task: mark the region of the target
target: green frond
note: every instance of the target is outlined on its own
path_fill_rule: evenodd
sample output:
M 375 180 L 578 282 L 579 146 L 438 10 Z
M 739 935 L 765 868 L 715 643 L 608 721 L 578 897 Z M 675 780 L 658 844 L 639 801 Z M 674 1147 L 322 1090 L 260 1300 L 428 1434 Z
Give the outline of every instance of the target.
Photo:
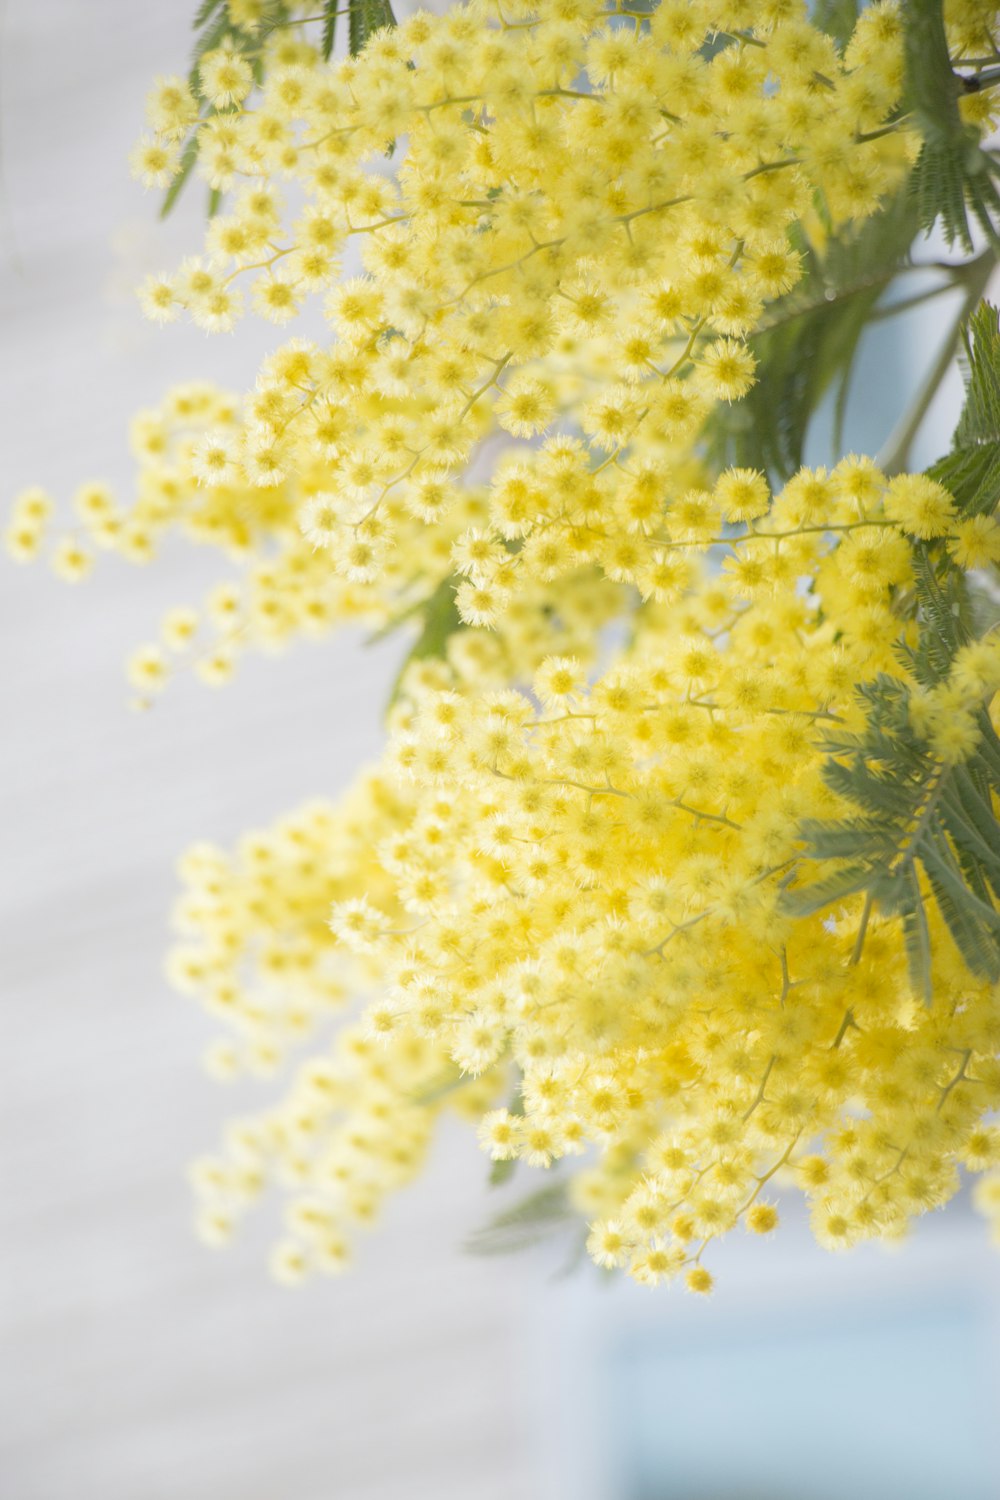
M 842 420 L 851 375 L 861 338 L 877 303 L 908 260 L 908 253 L 919 226 L 912 198 L 904 189 L 889 200 L 884 209 L 856 230 L 831 239 L 823 257 L 800 235 L 795 244 L 805 263 L 805 274 L 797 286 L 768 309 L 763 327 L 750 341 L 758 363 L 756 384 L 740 402 L 715 410 L 704 433 L 705 451 L 714 469 L 733 464 L 761 469 L 785 480 L 801 466 L 809 424 L 830 388 L 837 389 L 837 406 Z
M 211 16 L 225 4 L 225 0 L 204 0 L 198 8 L 192 22 L 192 29 L 197 30 L 207 23 Z
M 812 9 L 811 19 L 812 23 L 834 38 L 841 50 L 847 45 L 854 31 L 861 8 L 857 0 L 817 0 Z
M 395 626 L 415 616 L 421 621 L 420 633 L 403 662 L 389 696 L 387 708 L 391 708 L 398 698 L 405 673 L 410 664 L 419 660 L 444 657 L 449 638 L 463 626 L 455 601 L 455 577 L 448 577 L 441 582 L 429 597 L 376 635 L 377 640 L 390 633 Z
M 321 54 L 325 60 L 329 60 L 332 55 L 335 43 L 336 31 L 336 23 L 340 6 L 339 0 L 324 0 L 322 15 L 323 15 L 323 23 L 321 37 Z
M 481 1255 L 501 1254 L 529 1248 L 576 1220 L 576 1214 L 569 1202 L 565 1182 L 558 1181 L 543 1188 L 493 1218 L 466 1241 L 466 1250 Z
M 350 54 L 354 56 L 363 49 L 368 39 L 374 32 L 387 27 L 394 27 L 397 23 L 389 0 L 350 0 L 348 20 Z
M 905 876 L 906 893 L 900 914 L 902 923 L 904 942 L 912 989 L 928 1004 L 932 997 L 931 952 L 929 929 L 918 873 L 915 867 L 909 866 Z
M 160 218 L 165 218 L 171 211 L 192 172 L 197 159 L 198 151 L 197 135 L 192 134 L 185 143 L 180 160 L 180 165 L 165 195 L 159 211 Z
M 867 733 L 843 742 L 823 767 L 824 780 L 857 811 L 841 820 L 808 820 L 800 826 L 804 860 L 833 862 L 834 869 L 818 881 L 792 885 L 785 897 L 789 909 L 800 914 L 814 913 L 865 890 L 884 912 L 900 916 L 914 991 L 930 998 L 930 937 L 921 874 L 965 963 L 973 973 L 992 980 L 1000 977 L 1000 830 L 992 799 L 1000 793 L 1000 746 L 991 728 L 983 731 L 982 748 L 965 764 L 945 765 L 909 726 L 905 710 L 909 692 L 903 682 L 883 675 L 858 692 L 868 714 Z M 923 623 L 922 636 L 936 633 L 936 614 L 948 597 L 947 579 L 940 579 L 929 562 L 922 582 L 933 618 Z M 893 725 L 893 737 L 884 733 L 886 723 Z
M 907 0 L 902 12 L 908 103 L 924 141 L 911 181 L 921 228 L 928 230 L 939 222 L 949 244 L 959 241 L 969 254 L 974 250 L 969 213 L 991 239 L 996 239 L 995 223 L 1000 212 L 1000 198 L 995 181 L 996 165 L 980 145 L 978 129 L 963 122 L 958 104 L 964 85 L 951 66 L 942 0 Z
M 784 902 L 786 908 L 790 913 L 803 916 L 810 915 L 867 889 L 871 881 L 871 867 L 866 863 L 837 871 L 817 881 L 801 886 L 792 887 L 785 893 Z
M 200 64 L 205 55 L 225 42 L 248 54 L 257 85 L 264 81 L 259 39 L 292 19 L 286 3 L 279 4 L 262 30 L 250 35 L 232 24 L 225 0 L 203 0 L 193 19 L 193 29 L 200 33 L 196 38 L 188 79 L 193 95 L 201 101 Z M 360 52 L 375 31 L 397 24 L 390 0 L 347 0 L 349 49 L 352 56 Z M 196 126 L 185 143 L 179 169 L 166 193 L 160 209 L 160 217 L 165 218 L 173 208 L 191 175 L 198 154 L 198 131 Z M 321 21 L 320 50 L 325 60 L 332 56 L 336 35 L 336 20 L 344 8 L 343 0 L 323 0 L 318 15 L 308 19 Z M 208 216 L 212 217 L 221 206 L 222 194 L 212 189 L 208 199 Z M 218 112 L 205 107 L 203 100 L 202 109 L 204 118 Z

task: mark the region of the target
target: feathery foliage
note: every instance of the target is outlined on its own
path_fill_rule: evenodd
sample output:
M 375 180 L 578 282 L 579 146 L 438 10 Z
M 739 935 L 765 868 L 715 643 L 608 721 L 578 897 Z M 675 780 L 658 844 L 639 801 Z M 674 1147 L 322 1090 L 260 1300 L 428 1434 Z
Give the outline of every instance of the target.
M 930 949 L 925 902 L 932 895 L 965 962 L 972 972 L 994 981 L 1000 978 L 1000 828 L 993 799 L 1000 796 L 1000 742 L 984 707 L 976 714 L 977 747 L 953 765 L 936 753 L 914 726 L 911 689 L 900 679 L 883 673 L 857 690 L 867 712 L 862 734 L 830 734 L 825 741 L 831 753 L 823 772 L 829 786 L 859 811 L 842 821 L 808 820 L 801 829 L 808 859 L 837 861 L 839 867 L 818 881 L 789 892 L 789 905 L 800 913 L 813 912 L 863 890 L 884 911 L 901 917 L 914 989 L 930 1000 Z M 965 400 L 951 452 L 928 472 L 952 491 L 959 513 L 970 517 L 994 511 L 1000 494 L 1000 312 L 985 303 L 974 314 L 965 333 Z M 941 544 L 916 541 L 912 546 L 917 643 L 901 650 L 903 664 L 920 691 L 944 684 L 960 648 L 974 639 L 975 615 L 967 578 Z
M 928 230 L 939 221 L 949 244 L 959 243 L 970 253 L 973 247 L 969 213 L 993 241 L 997 238 L 996 219 L 1000 209 L 1000 195 L 996 186 L 997 162 L 980 144 L 976 128 L 963 122 L 958 103 L 963 90 L 977 87 L 975 78 L 965 79 L 954 71 L 949 54 L 942 0 L 910 0 L 902 8 L 908 100 L 924 141 L 914 172 L 913 187 L 921 228 Z
M 964 351 L 961 363 L 966 383 L 965 401 L 950 452 L 930 468 L 929 474 L 951 492 L 962 514 L 972 516 L 989 514 L 995 509 L 1000 492 L 1000 310 L 984 302 L 971 317 L 963 336 Z
M 858 0 L 819 0 L 812 8 L 812 22 L 833 38 L 841 49 L 846 46 L 854 31 L 860 10 Z
M 769 308 L 761 330 L 750 342 L 757 361 L 757 382 L 742 402 L 716 408 L 706 430 L 707 453 L 714 467 L 730 463 L 762 469 L 784 479 L 801 467 L 809 425 L 828 390 L 836 388 L 834 446 L 839 446 L 853 368 L 863 334 L 877 303 L 909 261 L 909 250 L 920 225 L 912 195 L 905 189 L 894 195 L 882 212 L 846 235 L 832 239 L 822 255 L 798 232 L 796 245 L 805 263 L 805 275 L 797 286 Z
M 259 85 L 263 78 L 263 43 L 276 31 L 289 24 L 293 18 L 284 0 L 274 0 L 265 21 L 251 32 L 234 24 L 224 0 L 203 0 L 191 23 L 197 35 L 188 77 L 189 86 L 201 105 L 199 120 L 184 143 L 179 169 L 163 199 L 159 215 L 164 219 L 175 205 L 196 164 L 200 123 L 221 111 L 204 99 L 199 69 L 206 56 L 218 48 L 226 46 L 246 56 L 253 69 L 255 81 Z M 375 31 L 398 24 L 389 0 L 337 0 L 324 0 L 318 19 L 322 21 L 319 49 L 324 60 L 331 59 L 336 39 L 336 21 L 346 11 L 348 19 L 348 50 L 351 57 L 359 54 Z M 209 194 L 208 211 L 210 217 L 219 209 L 222 194 L 214 188 Z
M 568 1199 L 565 1182 L 557 1181 L 533 1193 L 495 1216 L 467 1240 L 466 1249 L 479 1255 L 503 1254 L 531 1248 L 575 1219 L 576 1215 Z
M 863 734 L 831 736 L 824 776 L 831 788 L 859 810 L 853 817 L 837 822 L 807 821 L 801 829 L 809 859 L 839 862 L 835 872 L 789 893 L 789 905 L 800 914 L 814 912 L 863 890 L 884 912 L 901 917 L 914 991 L 931 1000 L 931 956 L 925 901 L 932 895 L 967 966 L 974 973 L 994 981 L 1000 977 L 1000 830 L 990 797 L 1000 794 L 1000 743 L 985 713 L 980 714 L 980 749 L 960 764 L 947 765 L 915 734 L 909 716 L 910 693 L 900 680 L 884 674 L 858 690 L 866 705 L 867 721 Z

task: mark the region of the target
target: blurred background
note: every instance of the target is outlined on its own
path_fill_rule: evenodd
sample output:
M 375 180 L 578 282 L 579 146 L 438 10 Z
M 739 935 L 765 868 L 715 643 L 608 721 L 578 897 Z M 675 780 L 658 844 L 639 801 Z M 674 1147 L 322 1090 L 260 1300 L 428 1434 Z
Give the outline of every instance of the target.
M 1000 1416 L 1000 1267 L 982 1226 L 961 1204 L 924 1225 L 905 1251 L 834 1258 L 815 1249 L 792 1204 L 777 1244 L 729 1243 L 714 1263 L 720 1286 L 711 1302 L 605 1284 L 587 1268 L 559 1279 L 565 1246 L 494 1261 L 469 1257 L 461 1243 L 499 1204 L 469 1131 L 443 1135 L 428 1178 L 394 1203 L 349 1277 L 289 1291 L 272 1284 L 264 1264 L 273 1224 L 260 1222 L 225 1253 L 209 1252 L 192 1237 L 185 1164 L 211 1147 L 238 1101 L 207 1079 L 197 1060 L 214 1031 L 161 977 L 176 854 L 199 837 L 225 844 L 311 796 L 335 794 L 381 743 L 381 708 L 401 646 L 362 647 L 359 636 L 247 663 L 222 693 L 181 678 L 149 714 L 132 713 L 121 663 L 171 604 L 195 600 L 220 567 L 179 548 L 146 571 L 104 558 L 94 579 L 76 588 L 0 558 L 0 995 L 0 1500 L 626 1500 L 998 1500 L 995 1442 Z M 184 324 L 157 331 L 142 322 L 131 290 L 147 271 L 169 267 L 199 243 L 204 194 L 197 186 L 166 225 L 126 172 L 152 75 L 186 69 L 194 0 L 0 0 L 0 494 L 40 482 L 66 505 L 80 480 L 102 477 L 129 494 L 128 417 L 178 379 L 207 377 L 242 389 L 274 335 L 246 323 L 234 337 L 211 339 Z M 852 442 L 878 444 L 946 318 L 937 304 L 877 349 L 855 386 Z M 938 401 L 923 460 L 951 429 L 957 382 Z

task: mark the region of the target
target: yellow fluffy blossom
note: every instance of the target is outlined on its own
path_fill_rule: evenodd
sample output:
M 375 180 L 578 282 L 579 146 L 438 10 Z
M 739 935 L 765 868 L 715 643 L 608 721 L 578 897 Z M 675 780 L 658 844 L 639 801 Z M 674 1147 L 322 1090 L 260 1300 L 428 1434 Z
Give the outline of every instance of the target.
M 321 1065 L 331 1074 L 329 1108 L 309 1107 L 311 1063 L 277 1111 L 247 1125 L 260 1169 L 321 1204 L 324 1230 L 347 1242 L 367 1206 L 405 1178 L 369 1117 L 378 1104 L 387 1129 L 403 1131 L 407 1169 L 418 1161 L 442 1108 L 481 1113 L 480 1142 L 493 1160 L 558 1171 L 588 1228 L 591 1255 L 651 1285 L 680 1276 L 692 1291 L 712 1289 L 703 1257 L 712 1241 L 741 1224 L 760 1235 L 777 1227 L 777 1211 L 760 1194 L 786 1168 L 809 1196 L 817 1238 L 831 1249 L 903 1232 L 911 1219 L 953 1196 L 965 1168 L 993 1167 L 983 1116 L 1000 1103 L 999 1026 L 991 984 L 970 976 L 932 911 L 936 979 L 963 1003 L 928 1009 L 912 998 L 900 928 L 888 917 L 872 917 L 859 949 L 862 897 L 849 897 L 811 917 L 791 916 L 781 891 L 802 878 L 797 828 L 803 818 L 835 814 L 838 800 L 822 780 L 822 726 L 852 721 L 855 686 L 888 669 L 909 682 L 894 652 L 906 627 L 890 607 L 899 572 L 888 544 L 860 580 L 850 542 L 859 527 L 891 542 L 903 535 L 884 513 L 907 487 L 872 477 L 870 505 L 858 508 L 855 460 L 825 476 L 797 475 L 792 496 L 822 483 L 830 519 L 803 599 L 800 580 L 759 589 L 709 566 L 679 605 L 643 609 L 631 649 L 588 686 L 575 659 L 550 657 L 535 672 L 536 697 L 469 677 L 458 632 L 444 662 L 410 668 L 386 761 L 339 810 L 308 810 L 231 859 L 195 856 L 181 913 L 189 938 L 176 957 L 185 981 L 237 1027 L 242 1067 L 273 1066 L 295 1034 L 323 1014 L 332 977 L 373 997 Z M 987 640 L 964 649 L 919 727 L 946 760 L 960 753 L 958 729 L 1000 685 L 1000 647 Z M 736 557 L 763 541 L 778 562 L 797 534 L 752 520 L 721 545 Z M 204 1191 L 207 1213 L 236 1212 L 239 1151 L 229 1151 Z M 705 501 L 723 523 L 735 481 L 726 474 Z M 291 1229 L 305 1268 L 321 1265 L 311 1231 Z M 346 1136 L 357 1142 L 346 1177 L 330 1181 Z M 249 993 L 240 977 L 251 942 L 260 954 Z M 860 603 L 875 622 L 864 632 L 849 628 Z M 841 671 L 829 670 L 834 641 L 841 641 Z
M 808 1199 L 817 1240 L 832 1250 L 900 1234 L 977 1172 L 979 1205 L 1000 1224 L 1000 1063 L 995 987 L 966 968 L 937 905 L 925 907 L 937 1005 L 913 994 L 901 921 L 856 890 L 801 916 L 788 892 L 816 890 L 801 828 L 846 814 L 824 771 L 827 732 L 850 738 L 865 726 L 856 690 L 889 681 L 933 770 L 929 799 L 978 752 L 1000 678 L 992 634 L 958 649 L 930 687 L 916 669 L 916 588 L 928 549 L 968 570 L 1000 559 L 1000 528 L 925 476 L 887 475 L 864 456 L 797 473 L 779 493 L 752 467 L 711 473 L 701 440 L 709 416 L 748 394 L 758 370 L 750 339 L 803 274 L 803 251 L 872 216 L 904 182 L 920 141 L 906 112 L 900 5 L 866 5 L 842 51 L 796 0 L 663 0 L 649 15 L 595 0 L 481 0 L 374 34 L 359 57 L 326 63 L 298 20 L 271 27 L 263 0 L 229 0 L 224 13 L 239 33 L 201 56 L 193 82 L 157 80 L 132 168 L 147 187 L 175 181 L 187 136 L 197 144 L 196 170 L 220 198 L 202 250 L 140 289 L 146 314 L 227 332 L 246 311 L 295 334 L 276 344 L 243 394 L 192 381 L 132 422 L 137 492 L 126 506 L 94 483 L 76 496 L 77 529 L 54 540 L 53 567 L 76 580 L 102 549 L 145 563 L 174 530 L 232 560 L 238 576 L 169 615 L 127 669 L 144 702 L 186 660 L 207 684 L 227 682 L 242 653 L 361 620 L 377 627 L 445 621 L 439 652 L 412 661 L 401 678 L 386 753 L 338 804 L 312 803 L 227 852 L 200 845 L 185 855 L 170 973 L 224 1028 L 205 1060 L 215 1076 L 292 1074 L 271 1107 L 231 1123 L 219 1153 L 194 1167 L 201 1234 L 219 1245 L 269 1185 L 289 1200 L 271 1268 L 283 1283 L 341 1270 L 387 1196 L 420 1172 L 441 1113 L 458 1111 L 503 1172 L 553 1174 L 598 1265 L 708 1294 L 712 1242 L 739 1227 L 764 1236 L 779 1226 L 773 1187 L 792 1180 Z M 948 9 L 948 41 L 957 59 L 994 55 L 997 7 L 956 0 Z M 7 546 L 23 561 L 45 549 L 50 503 L 35 490 L 16 501 Z M 971 129 L 990 127 L 986 107 L 965 110 Z
M 264 360 L 254 388 L 241 398 L 205 387 L 180 388 L 135 424 L 139 493 L 112 528 L 102 521 L 97 542 L 143 561 L 172 527 L 239 559 L 244 607 L 233 651 L 363 616 L 385 625 L 457 572 L 468 579 L 456 601 L 466 624 L 494 626 L 516 592 L 590 570 L 658 602 L 682 597 L 688 577 L 671 513 L 691 488 L 692 446 L 713 403 L 739 400 L 754 381 L 755 361 L 746 343 L 768 305 L 802 274 L 788 231 L 822 203 L 828 226 L 866 219 L 901 181 L 916 150 L 916 136 L 894 113 L 901 86 L 899 20 L 892 4 L 872 8 L 843 58 L 796 4 L 760 11 L 722 4 L 661 5 L 646 26 L 593 0 L 502 7 L 478 2 L 437 17 L 422 12 L 373 38 L 359 57 L 327 64 L 295 28 L 273 28 L 241 49 L 225 43 L 201 58 L 198 85 L 211 110 L 197 125 L 197 171 L 225 196 L 200 255 L 143 286 L 146 313 L 162 322 L 185 310 L 204 329 L 227 331 L 246 310 L 284 326 L 320 299 L 330 338 L 295 337 Z M 188 87 L 169 77 L 156 82 L 146 110 L 153 133 L 134 158 L 142 180 L 156 183 L 176 169 L 179 137 L 193 120 Z M 760 513 L 761 486 L 734 473 L 728 511 L 735 520 Z M 262 574 L 273 602 L 266 622 L 250 602 Z M 512 438 L 490 463 L 482 443 L 498 427 Z M 470 559 L 460 543 L 472 527 L 482 536 L 481 557 Z M 251 56 L 258 55 L 264 84 L 254 89 Z

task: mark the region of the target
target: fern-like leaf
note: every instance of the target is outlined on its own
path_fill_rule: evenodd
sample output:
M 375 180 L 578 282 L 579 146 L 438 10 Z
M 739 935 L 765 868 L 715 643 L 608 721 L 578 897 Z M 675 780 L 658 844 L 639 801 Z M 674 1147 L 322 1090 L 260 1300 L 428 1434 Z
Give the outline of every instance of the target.
M 925 904 L 925 885 L 969 970 L 994 982 L 1000 977 L 1000 831 L 992 799 L 1000 794 L 1000 759 L 985 729 L 980 748 L 966 763 L 945 765 L 908 725 L 908 688 L 898 679 L 882 675 L 860 693 L 868 712 L 868 732 L 847 745 L 841 740 L 823 768 L 825 781 L 858 812 L 838 821 L 809 820 L 800 827 L 804 858 L 835 866 L 815 881 L 792 885 L 784 897 L 789 908 L 800 914 L 815 913 L 864 891 L 886 912 L 900 917 L 914 991 L 929 1000 L 931 988 L 930 929 Z M 963 639 L 955 627 L 952 652 Z M 927 621 L 924 633 L 934 633 L 939 626 Z
M 853 366 L 870 316 L 899 271 L 908 263 L 908 252 L 919 227 L 912 197 L 904 190 L 891 199 L 883 210 L 854 232 L 833 238 L 822 256 L 800 235 L 796 244 L 805 264 L 805 274 L 797 286 L 769 308 L 762 329 L 750 340 L 758 364 L 756 384 L 741 402 L 717 408 L 704 433 L 707 456 L 714 469 L 733 464 L 761 469 L 785 480 L 801 466 L 807 433 L 818 406 L 831 387 L 837 390 L 835 425 L 842 425 Z
M 943 0 L 910 0 L 901 8 L 908 102 L 924 142 L 911 180 L 922 229 L 928 230 L 939 222 L 949 244 L 958 242 L 971 254 L 973 247 L 969 213 L 993 241 L 997 238 L 996 223 L 1000 213 L 1000 194 L 995 181 L 997 166 L 980 144 L 977 127 L 964 123 L 957 103 L 966 84 L 952 69 L 945 26 Z
M 463 626 L 455 601 L 456 578 L 449 576 L 440 582 L 437 587 L 428 597 L 406 611 L 372 637 L 373 642 L 383 639 L 399 626 L 416 617 L 420 622 L 420 632 L 402 664 L 392 687 L 387 706 L 391 708 L 399 696 L 406 671 L 410 664 L 419 660 L 444 657 L 449 638 Z
M 858 0 L 817 0 L 812 9 L 812 22 L 835 40 L 841 50 L 847 45 L 853 33 L 860 11 Z
M 560 1181 L 546 1186 L 493 1218 L 466 1241 L 466 1249 L 475 1254 L 484 1255 L 502 1254 L 530 1248 L 563 1228 L 576 1217 L 568 1199 L 565 1183 Z
M 370 36 L 378 30 L 389 27 L 394 27 L 397 23 L 389 0 L 350 0 L 348 21 L 349 33 L 349 43 L 351 55 L 355 55 L 362 50 Z

